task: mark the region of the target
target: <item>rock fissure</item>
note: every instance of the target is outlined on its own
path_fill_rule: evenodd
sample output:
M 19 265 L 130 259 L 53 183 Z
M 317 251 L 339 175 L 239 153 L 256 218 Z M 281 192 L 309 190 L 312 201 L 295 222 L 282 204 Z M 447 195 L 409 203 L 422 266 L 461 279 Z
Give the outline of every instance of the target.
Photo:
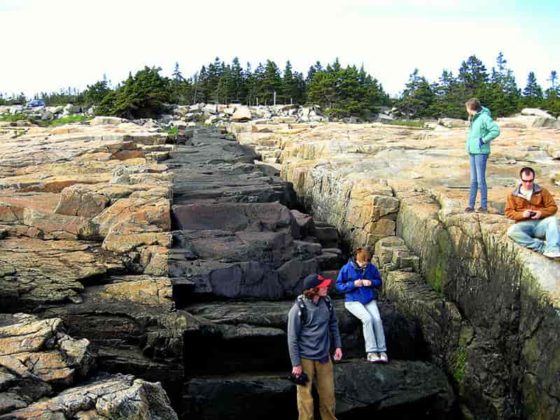
M 337 227 L 353 245 L 386 241 L 372 233 L 383 220 L 378 216 L 371 218 L 368 210 L 376 206 L 367 200 L 379 194 L 380 187 L 370 179 L 387 179 L 391 189 L 386 194 L 399 200 L 395 227 L 382 231 L 388 239 L 395 234 L 402 237 L 411 255 L 416 254 L 418 259 L 407 261 L 406 250 L 397 244 L 390 253 L 383 245 L 375 248 L 386 277 L 386 294 L 402 311 L 418 318 L 434 359 L 440 361 L 460 394 L 463 412 L 475 417 L 494 418 L 555 418 L 559 411 L 556 400 L 560 392 L 553 375 L 559 359 L 558 338 L 553 335 L 560 323 L 557 313 L 559 291 L 558 264 L 512 244 L 505 235 L 509 222 L 497 214 L 503 212 L 503 202 L 513 186 L 516 175 L 510 164 L 513 156 L 517 162 L 527 161 L 527 152 L 519 149 L 516 137 L 520 130 L 508 127 L 507 123 L 489 161 L 489 215 L 463 215 L 466 194 L 455 187 L 468 185 L 468 164 L 464 155 L 464 128 L 430 131 L 431 153 L 407 154 L 406 138 L 415 139 L 416 134 L 409 130 L 399 132 L 400 144 L 396 145 L 389 130 L 382 127 L 358 126 L 347 128 L 334 123 L 287 135 L 291 128 L 269 125 L 267 134 L 252 129 L 250 124 L 231 124 L 230 129 L 242 143 L 261 148 L 268 147 L 267 155 L 274 156 L 276 144 L 283 143 L 274 162 L 280 165 L 283 179 L 293 183 L 297 193 L 313 212 Z M 554 164 L 549 156 L 538 158 L 540 182 L 558 195 L 556 184 L 548 182 L 548 174 L 554 175 Z M 521 131 L 525 142 L 538 146 L 538 130 Z M 346 155 L 353 147 L 363 151 L 360 163 L 349 160 Z M 337 143 L 332 133 L 344 129 L 345 141 Z M 328 167 L 316 167 L 322 159 L 330 161 Z M 401 270 L 422 273 L 423 279 Z M 376 153 L 367 148 L 367 144 L 376 144 Z M 437 296 L 426 291 L 423 284 L 435 291 Z M 426 296 L 432 296 L 432 304 L 424 300 Z M 365 236 L 359 227 L 371 232 Z M 327 156 L 327 150 L 339 150 Z M 345 203 L 342 212 L 337 203 Z M 353 182 L 359 173 L 359 183 Z

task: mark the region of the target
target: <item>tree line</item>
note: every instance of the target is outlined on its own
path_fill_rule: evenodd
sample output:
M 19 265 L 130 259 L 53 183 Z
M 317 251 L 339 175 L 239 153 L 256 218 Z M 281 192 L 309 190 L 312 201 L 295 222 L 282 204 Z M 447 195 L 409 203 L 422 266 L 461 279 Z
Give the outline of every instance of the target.
M 379 81 L 365 71 L 363 67 L 342 66 L 338 59 L 324 66 L 319 61 L 312 65 L 305 74 L 294 69 L 288 60 L 282 71 L 272 59 L 259 64 L 254 68 L 248 63 L 243 67 L 236 57 L 229 64 L 217 58 L 190 77 L 184 77 L 177 63 L 170 77 L 161 76 L 161 68 L 146 67 L 113 87 L 105 76 L 82 91 L 70 88 L 59 92 L 37 94 L 35 99 L 43 99 L 48 106 L 64 105 L 70 103 L 89 107 L 94 105 L 97 115 L 113 115 L 128 118 L 141 118 L 156 117 L 165 112 L 168 103 L 184 105 L 199 103 L 235 103 L 249 105 L 293 104 L 300 105 L 319 105 L 327 115 L 336 118 L 355 116 L 368 119 L 383 106 L 394 107 L 396 113 L 407 119 L 448 117 L 465 118 L 464 103 L 468 98 L 477 97 L 497 116 L 511 115 L 524 107 L 537 107 L 545 109 L 557 116 L 560 112 L 560 88 L 556 71 L 551 71 L 548 86 L 545 90 L 537 82 L 534 72 L 530 72 L 524 89 L 519 88 L 502 52 L 496 59 L 496 64 L 489 72 L 483 62 L 473 55 L 461 63 L 456 75 L 452 71 L 444 70 L 437 81 L 430 82 L 415 68 L 398 98 L 390 98 Z M 7 97 L 0 94 L 0 104 L 26 103 L 27 99 L 23 94 Z
M 512 70 L 507 67 L 507 61 L 502 53 L 498 54 L 495 65 L 489 72 L 483 62 L 474 55 L 461 63 L 456 76 L 450 71 L 444 70 L 438 80 L 434 82 L 430 82 L 415 69 L 410 76 L 402 95 L 395 102 L 395 106 L 403 116 L 412 118 L 431 117 L 447 117 L 466 118 L 464 103 L 469 98 L 475 97 L 479 98 L 483 105 L 491 109 L 493 115 L 498 117 L 511 115 L 527 107 L 544 109 L 556 116 L 560 113 L 560 87 L 556 70 L 550 71 L 549 86 L 545 91 L 538 83 L 534 72 L 529 72 L 524 89 L 519 88 L 514 77 Z

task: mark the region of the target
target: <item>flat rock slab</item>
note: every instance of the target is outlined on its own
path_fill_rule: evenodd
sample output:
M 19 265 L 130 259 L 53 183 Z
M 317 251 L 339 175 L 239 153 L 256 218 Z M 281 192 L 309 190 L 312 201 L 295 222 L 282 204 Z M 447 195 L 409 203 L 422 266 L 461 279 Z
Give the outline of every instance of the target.
M 174 420 L 178 418 L 160 384 L 147 382 L 141 379 L 136 379 L 130 375 L 115 375 L 95 378 L 86 384 L 62 392 L 53 398 L 32 404 L 26 407 L 0 415 L 0 419 L 36 419 L 43 418 L 64 419 L 68 418 L 91 419 L 135 419 L 146 418 L 166 420 Z
M 415 418 L 425 419 L 434 418 L 444 418 L 451 412 L 454 401 L 453 393 L 448 384 L 445 374 L 438 368 L 426 362 L 396 361 L 386 365 L 373 364 L 363 361 L 350 360 L 335 366 L 335 387 L 337 402 L 337 416 L 344 418 L 362 418 L 382 416 L 385 410 L 390 411 L 398 416 L 399 407 L 404 408 L 405 412 L 415 412 Z M 195 419 L 232 419 L 293 418 L 297 415 L 296 406 L 295 386 L 284 378 L 288 373 L 273 375 L 244 375 L 219 377 L 195 378 L 187 381 L 186 388 L 187 417 Z M 363 417 L 351 417 L 357 414 Z
M 199 321 L 198 328 L 186 333 L 186 371 L 200 371 L 200 365 L 196 362 L 202 358 L 215 361 L 205 363 L 205 369 L 220 373 L 232 371 L 232 366 L 236 366 L 237 372 L 259 369 L 274 370 L 281 366 L 288 369 L 289 363 L 286 339 L 287 316 L 294 300 L 274 302 L 253 301 L 245 302 L 213 302 L 190 305 L 184 309 Z M 415 320 L 407 318 L 397 312 L 389 302 L 378 302 L 384 326 L 390 357 L 398 359 L 427 359 L 428 355 L 419 327 Z M 347 311 L 342 300 L 333 300 L 343 341 L 345 355 L 352 357 L 365 357 L 362 328 L 361 322 Z M 268 348 L 267 353 L 258 358 L 253 357 L 253 348 Z M 241 364 L 237 364 L 237 360 L 246 360 Z
M 0 241 L 0 300 L 3 310 L 21 310 L 25 307 L 32 308 L 42 303 L 69 302 L 77 302 L 81 301 L 80 294 L 84 290 L 83 282 L 89 278 L 104 275 L 109 271 L 122 268 L 121 262 L 102 252 L 97 244 L 75 241 L 45 241 L 38 239 L 8 237 Z
M 94 364 L 93 356 L 90 351 L 90 345 L 87 339 L 76 340 L 66 335 L 61 318 L 39 319 L 34 316 L 20 313 L 13 315 L 0 314 L 0 415 L 14 409 L 25 407 L 40 398 L 51 394 L 54 387 L 58 388 L 70 386 L 77 380 L 86 376 L 90 371 Z
M 174 200 L 176 204 L 199 202 L 215 203 L 226 202 L 268 202 L 279 201 L 285 203 L 294 199 L 293 192 L 290 185 L 282 182 L 277 178 L 268 176 L 253 163 L 258 156 L 251 148 L 243 146 L 236 142 L 225 138 L 215 130 L 207 129 L 197 129 L 194 133 L 193 139 L 185 145 L 178 146 L 170 155 L 170 159 L 165 162 L 174 171 Z
M 293 219 L 288 208 L 278 203 L 264 203 L 250 204 L 224 203 L 222 204 L 189 204 L 173 206 L 174 222 L 178 229 L 185 230 L 206 230 L 213 229 L 231 231 L 249 230 L 263 231 L 278 231 L 284 228 L 290 228 Z

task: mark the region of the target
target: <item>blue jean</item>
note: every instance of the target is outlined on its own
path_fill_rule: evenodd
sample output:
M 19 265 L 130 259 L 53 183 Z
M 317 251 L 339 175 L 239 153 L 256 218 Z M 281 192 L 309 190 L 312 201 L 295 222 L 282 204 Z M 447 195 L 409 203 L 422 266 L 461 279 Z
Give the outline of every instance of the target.
M 519 244 L 524 246 L 530 249 L 541 253 L 548 252 L 560 251 L 560 232 L 558 226 L 557 220 L 555 216 L 551 216 L 544 219 L 538 220 L 527 220 L 519 222 L 509 228 L 507 233 L 510 238 Z
M 384 352 L 387 350 L 383 326 L 378 308 L 375 300 L 373 300 L 365 305 L 358 301 L 345 302 L 345 308 L 355 316 L 361 320 L 363 325 L 363 329 L 366 351 L 367 353 L 380 352 Z
M 488 158 L 488 154 L 470 154 L 470 180 L 469 207 L 474 208 L 476 200 L 477 190 L 480 189 L 480 207 L 487 209 L 487 188 L 485 172 L 486 172 L 486 166 Z

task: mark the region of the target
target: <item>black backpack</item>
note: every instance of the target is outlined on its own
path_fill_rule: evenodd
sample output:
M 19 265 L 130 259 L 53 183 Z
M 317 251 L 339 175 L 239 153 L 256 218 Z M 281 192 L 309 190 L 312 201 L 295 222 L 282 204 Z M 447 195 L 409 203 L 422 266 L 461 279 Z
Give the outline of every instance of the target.
M 304 297 L 303 295 L 299 295 L 296 300 L 299 310 L 298 314 L 303 325 L 306 321 L 307 311 L 306 305 L 305 307 Z M 327 296 L 323 298 L 325 301 L 327 305 L 330 314 L 332 315 L 333 309 L 334 311 L 333 307 L 332 302 L 329 296 Z

